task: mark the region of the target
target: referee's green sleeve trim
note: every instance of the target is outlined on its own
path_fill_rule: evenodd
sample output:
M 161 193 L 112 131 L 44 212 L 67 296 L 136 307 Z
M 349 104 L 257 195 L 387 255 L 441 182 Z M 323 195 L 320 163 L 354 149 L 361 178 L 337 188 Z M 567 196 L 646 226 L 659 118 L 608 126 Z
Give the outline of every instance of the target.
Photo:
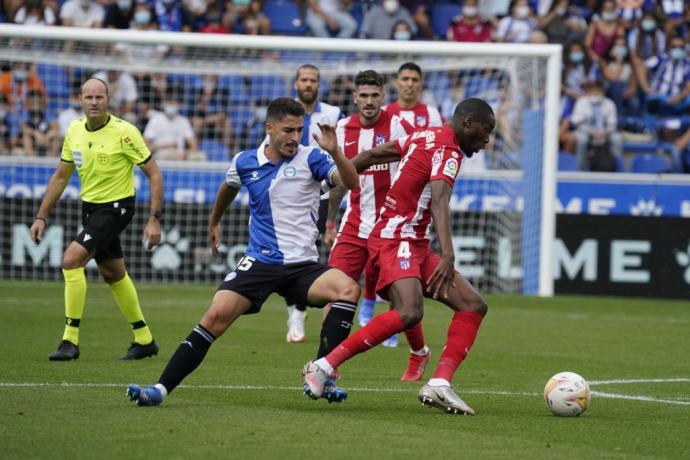
M 136 164 L 139 166 L 143 165 L 150 161 L 152 158 L 152 154 L 150 154 L 145 160 L 140 163 Z
M 61 158 L 60 160 L 63 162 L 68 163 L 74 163 L 74 161 L 72 161 Z

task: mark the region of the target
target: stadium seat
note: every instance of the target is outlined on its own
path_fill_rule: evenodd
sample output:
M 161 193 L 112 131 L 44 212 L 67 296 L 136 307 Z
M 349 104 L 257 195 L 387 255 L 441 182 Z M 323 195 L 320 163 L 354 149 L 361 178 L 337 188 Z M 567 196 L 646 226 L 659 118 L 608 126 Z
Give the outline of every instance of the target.
M 220 161 L 218 162 L 226 161 L 224 162 L 230 161 L 231 157 L 231 152 L 224 143 L 218 141 L 205 139 L 200 142 L 200 149 L 206 153 L 208 161 Z
M 230 101 L 237 103 L 246 103 L 249 99 L 247 94 L 247 90 L 244 77 L 236 75 L 222 75 L 218 81 L 218 86 L 221 88 L 227 88 L 230 93 Z
M 655 153 L 649 153 L 645 154 L 639 154 L 634 157 L 631 164 L 631 172 L 636 173 L 644 173 L 657 174 L 669 172 L 669 165 L 666 159 L 660 155 Z
M 558 171 L 579 171 L 579 165 L 575 155 L 565 151 L 561 151 L 558 155 Z
M 45 88 L 48 98 L 68 98 L 70 94 L 69 87 L 69 79 L 66 70 L 62 66 L 51 64 L 40 64 L 36 66 L 37 75 L 41 80 Z
M 302 36 L 306 34 L 306 28 L 297 5 L 291 0 L 269 0 L 264 4 L 263 13 L 271 20 L 271 32 L 275 35 L 297 35 Z
M 431 14 L 431 22 L 433 33 L 437 36 L 445 39 L 447 34 L 447 30 L 451 22 L 452 18 L 460 14 L 462 7 L 458 4 L 438 4 L 433 7 Z
M 257 75 L 250 77 L 249 92 L 250 101 L 255 101 L 261 99 L 270 101 L 278 97 L 288 96 L 289 92 L 284 78 L 276 75 Z
M 425 86 L 434 96 L 435 101 L 440 102 L 450 97 L 451 87 L 451 80 L 445 72 L 429 72 L 425 77 Z

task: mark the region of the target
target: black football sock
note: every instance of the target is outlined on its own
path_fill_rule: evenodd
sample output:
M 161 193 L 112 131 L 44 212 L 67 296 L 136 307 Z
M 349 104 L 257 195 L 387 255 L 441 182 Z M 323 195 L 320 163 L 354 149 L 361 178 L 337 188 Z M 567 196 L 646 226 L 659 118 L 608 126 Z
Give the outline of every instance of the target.
M 183 379 L 197 368 L 201 363 L 210 347 L 213 343 L 216 337 L 207 330 L 202 325 L 197 325 L 185 340 L 180 344 L 168 363 L 158 382 L 164 386 L 168 393 L 172 392 L 180 383 Z
M 329 312 L 323 322 L 320 337 L 320 344 L 317 356 L 317 359 L 325 356 L 344 340 L 347 338 L 351 330 L 357 304 L 343 300 L 339 300 L 331 304 Z

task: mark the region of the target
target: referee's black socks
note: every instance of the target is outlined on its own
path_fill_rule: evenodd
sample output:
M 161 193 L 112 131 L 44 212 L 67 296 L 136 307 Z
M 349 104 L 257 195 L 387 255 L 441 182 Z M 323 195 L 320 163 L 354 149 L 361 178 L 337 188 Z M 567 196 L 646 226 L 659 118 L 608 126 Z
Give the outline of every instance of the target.
M 357 304 L 344 300 L 339 300 L 332 303 L 330 310 L 323 322 L 320 337 L 320 344 L 317 356 L 317 359 L 324 357 L 344 340 L 347 338 L 351 330 Z
M 216 338 L 209 331 L 199 324 L 192 331 L 186 339 L 182 341 L 168 363 L 158 382 L 164 386 L 169 394 L 180 384 L 183 379 L 197 368 L 201 363 L 210 347 Z

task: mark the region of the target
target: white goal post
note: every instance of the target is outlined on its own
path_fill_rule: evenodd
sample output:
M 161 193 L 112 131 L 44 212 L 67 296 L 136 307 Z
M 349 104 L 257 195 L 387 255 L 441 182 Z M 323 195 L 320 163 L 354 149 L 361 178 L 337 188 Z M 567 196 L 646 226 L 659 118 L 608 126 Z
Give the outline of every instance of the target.
M 191 85 L 189 78 L 207 75 L 239 77 L 246 94 L 235 88 L 224 111 L 236 118 L 239 105 L 250 111 L 261 99 L 256 92 L 262 89 L 251 80 L 257 75 L 278 76 L 283 79 L 265 91 L 268 99 L 277 94 L 290 95 L 296 67 L 307 62 L 318 65 L 323 82 L 333 93 L 342 90 L 340 76 L 353 76 L 357 71 L 372 68 L 390 78 L 404 61 L 415 61 L 424 70 L 430 99 L 438 106 L 458 103 L 453 97 L 479 80 L 479 88 L 472 94 L 498 94 L 496 104 L 510 102 L 513 108 L 505 116 L 517 139 L 511 151 L 515 160 L 496 159 L 487 151 L 489 167 L 461 171 L 457 192 L 451 203 L 460 214 L 454 227 L 459 244 L 480 247 L 474 256 L 466 251 L 456 249 L 456 262 L 461 271 L 468 264 L 467 276 L 486 290 L 545 296 L 553 295 L 552 255 L 555 232 L 555 208 L 561 61 L 561 45 L 487 44 L 446 42 L 319 39 L 303 37 L 229 35 L 31 26 L 2 24 L 0 28 L 0 61 L 33 63 L 44 69 L 61 68 L 79 75 L 98 70 L 113 70 L 174 76 L 184 91 Z M 9 193 L 16 181 L 36 184 L 36 178 L 18 176 L 23 173 L 31 175 L 37 163 L 32 161 L 27 170 L 13 167 L 26 163 L 1 151 L 0 199 L 4 207 L 34 207 L 41 196 Z M 161 163 L 172 186 L 198 181 L 200 191 L 209 177 L 193 176 L 195 167 L 185 163 Z M 16 270 L 7 259 L 12 259 L 11 234 L 6 231 L 2 242 L 2 276 L 52 278 L 30 271 Z M 489 260 L 502 273 L 516 272 L 505 279 L 477 270 L 475 279 L 471 266 L 477 258 Z M 233 144 L 227 148 L 233 153 L 251 143 L 233 126 Z M 58 96 L 48 91 L 49 104 L 57 110 L 67 105 L 70 91 Z M 142 48 L 159 49 L 165 47 L 164 55 L 149 59 L 131 58 Z M 197 195 L 178 200 L 180 193 L 166 188 L 166 202 L 202 202 Z M 220 161 L 199 167 L 221 175 L 228 163 Z M 492 243 L 469 242 L 463 236 L 465 231 L 492 239 Z M 467 193 L 485 201 L 477 206 L 462 197 Z M 3 227 L 12 227 L 9 217 L 15 211 L 2 213 Z M 204 216 L 195 216 L 197 226 L 205 230 Z M 42 164 L 48 169 L 54 168 L 55 160 L 46 159 Z M 509 203 L 493 199 L 497 189 Z M 141 278 L 168 279 L 175 276 L 148 276 L 142 273 Z M 517 245 L 508 241 L 513 234 L 519 235 Z M 240 232 L 247 222 L 233 222 Z M 15 218 L 32 212 L 18 209 Z M 129 46 L 130 54 L 122 52 L 123 44 Z M 145 254 L 138 263 L 150 263 Z M 43 80 L 53 78 L 49 72 L 42 75 Z M 207 278 L 190 277 L 182 280 L 193 281 Z M 498 89 L 491 87 L 493 81 L 498 81 Z M 480 80 L 486 75 L 486 87 Z M 487 224 L 497 230 L 485 230 Z M 497 220 L 490 213 L 500 214 Z M 188 169 L 192 175 L 183 177 Z

